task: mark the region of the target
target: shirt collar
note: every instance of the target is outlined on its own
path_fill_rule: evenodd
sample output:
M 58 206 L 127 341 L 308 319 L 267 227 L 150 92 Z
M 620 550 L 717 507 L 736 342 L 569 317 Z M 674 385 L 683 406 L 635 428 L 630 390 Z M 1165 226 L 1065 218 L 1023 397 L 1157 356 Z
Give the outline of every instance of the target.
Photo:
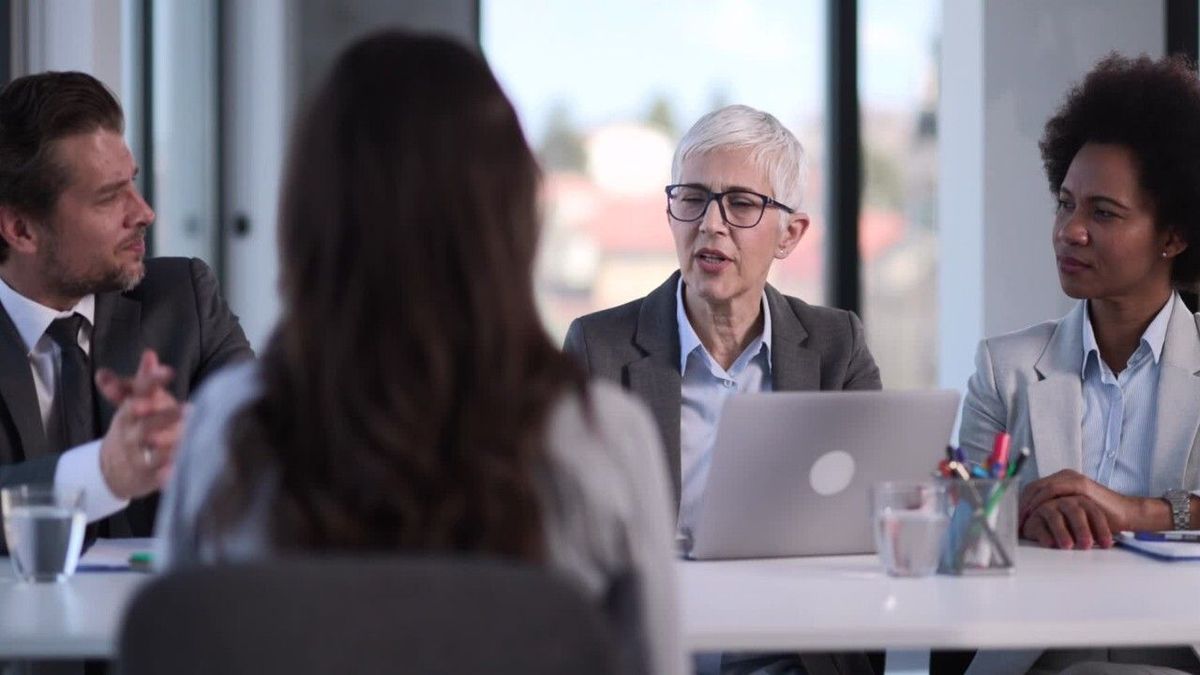
M 59 311 L 45 306 L 22 295 L 13 289 L 0 278 L 0 302 L 12 320 L 27 349 L 27 354 L 32 353 L 35 346 L 54 320 L 78 313 L 86 319 L 88 326 L 94 325 L 95 301 L 95 294 L 90 294 L 81 299 L 73 308 L 67 311 Z
M 1155 364 L 1159 362 L 1164 345 L 1167 329 L 1177 297 L 1174 291 L 1168 300 L 1156 315 L 1142 335 L 1139 347 L 1143 344 L 1150 348 Z M 1090 301 L 1085 300 L 1085 319 L 1083 323 L 1083 362 L 1081 376 L 1085 378 L 1090 356 L 1094 353 L 1099 360 L 1099 350 L 1090 318 Z
M 686 370 L 687 359 L 694 350 L 703 345 L 687 317 L 682 295 L 683 282 L 682 277 L 677 281 L 676 296 L 676 316 L 680 346 L 680 371 L 682 375 Z M 756 338 L 762 349 L 766 349 L 769 355 L 772 336 L 772 325 L 770 309 L 766 294 L 764 289 L 761 300 L 761 305 L 764 319 L 762 334 Z M 757 343 L 753 341 L 749 347 L 753 347 Z

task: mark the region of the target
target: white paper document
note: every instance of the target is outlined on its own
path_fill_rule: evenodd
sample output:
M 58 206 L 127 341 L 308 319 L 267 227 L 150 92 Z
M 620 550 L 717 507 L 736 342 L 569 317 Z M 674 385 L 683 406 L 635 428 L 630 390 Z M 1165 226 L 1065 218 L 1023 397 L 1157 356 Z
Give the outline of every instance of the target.
M 130 557 L 134 554 L 145 554 L 151 552 L 154 547 L 154 538 L 133 538 L 111 539 L 99 538 L 81 557 L 77 570 L 82 572 L 89 571 L 115 571 L 132 569 L 130 563 Z
M 1200 562 L 1200 531 L 1190 530 L 1179 530 L 1160 533 L 1136 533 L 1128 531 L 1120 532 L 1116 538 L 1117 543 L 1122 546 L 1151 557 L 1166 561 L 1195 560 Z

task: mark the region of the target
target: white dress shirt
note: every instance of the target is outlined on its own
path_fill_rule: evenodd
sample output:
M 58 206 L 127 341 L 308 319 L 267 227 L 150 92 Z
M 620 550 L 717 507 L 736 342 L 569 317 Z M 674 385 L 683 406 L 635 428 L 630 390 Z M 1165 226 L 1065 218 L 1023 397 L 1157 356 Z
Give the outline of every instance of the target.
M 1085 318 L 1083 322 L 1082 409 L 1082 457 L 1084 474 L 1120 494 L 1147 497 L 1159 496 L 1149 494 L 1152 474 L 1152 451 L 1155 441 L 1157 397 L 1161 357 L 1175 298 L 1173 294 L 1144 331 L 1138 346 L 1121 372 L 1116 375 L 1101 357 L 1090 319 L 1090 303 L 1085 304 Z
M 61 369 L 61 349 L 46 332 L 52 321 L 78 313 L 86 319 L 78 337 L 80 348 L 90 356 L 91 336 L 95 311 L 95 295 L 88 295 L 82 299 L 69 311 L 59 311 L 42 305 L 16 292 L 4 281 L 0 279 L 0 302 L 12 320 L 26 348 L 44 430 L 48 422 Z M 104 518 L 126 507 L 129 502 L 113 494 L 101 473 L 99 457 L 101 440 L 97 439 L 65 451 L 60 457 L 55 472 L 54 485 L 83 487 L 85 510 L 89 522 Z
M 683 279 L 677 285 L 677 323 L 680 343 L 681 403 L 680 427 L 681 492 L 677 534 L 685 551 L 689 550 L 710 467 L 717 426 L 723 407 L 730 394 L 768 392 L 773 390 L 770 355 L 771 333 L 771 317 L 765 291 L 762 296 L 763 330 L 736 359 L 728 371 L 721 367 L 702 344 L 687 316 L 683 300 Z

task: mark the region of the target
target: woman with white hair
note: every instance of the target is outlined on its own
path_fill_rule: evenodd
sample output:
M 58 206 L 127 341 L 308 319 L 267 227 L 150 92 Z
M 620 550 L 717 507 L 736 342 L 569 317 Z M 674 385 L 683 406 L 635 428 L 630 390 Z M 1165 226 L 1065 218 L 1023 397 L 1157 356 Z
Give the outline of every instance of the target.
M 799 141 L 771 114 L 736 104 L 704 115 L 682 138 L 673 158 L 671 185 L 666 186 L 666 216 L 675 244 L 680 269 L 643 299 L 578 318 L 569 328 L 564 347 L 593 375 L 614 380 L 641 397 L 650 407 L 663 438 L 678 508 L 677 543 L 686 553 L 703 495 L 721 408 L 730 394 L 768 391 L 880 389 L 880 373 L 867 347 L 859 319 L 852 312 L 816 306 L 780 293 L 766 282 L 773 261 L 789 256 L 811 224 L 800 204 L 804 188 L 805 153 Z M 724 672 L 749 672 L 739 665 Z

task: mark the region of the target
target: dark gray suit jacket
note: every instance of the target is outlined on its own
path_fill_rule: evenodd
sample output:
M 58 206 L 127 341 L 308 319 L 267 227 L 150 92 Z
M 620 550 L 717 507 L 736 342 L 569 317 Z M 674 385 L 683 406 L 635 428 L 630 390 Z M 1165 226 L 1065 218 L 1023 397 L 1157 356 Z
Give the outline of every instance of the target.
M 219 293 L 217 280 L 208 266 L 198 259 L 160 258 L 147 260 L 144 280 L 132 291 L 97 294 L 90 352 L 93 368 L 108 367 L 123 375 L 135 374 L 143 349 L 154 349 L 162 363 L 176 369 L 171 389 L 177 399 L 185 401 L 203 379 L 226 364 L 254 356 L 243 331 Z M 60 455 L 48 449 L 26 348 L 6 309 L 0 309 L 0 486 L 28 483 L 52 483 Z M 158 495 L 132 501 L 129 507 L 105 520 L 105 536 L 151 536 Z M 103 435 L 116 410 L 97 391 L 98 427 Z
M 643 299 L 579 318 L 570 325 L 563 349 L 577 358 L 590 375 L 611 379 L 639 396 L 648 405 L 660 428 L 677 502 L 680 490 L 680 436 L 681 376 L 676 304 L 676 291 L 679 275 L 679 271 Z M 772 318 L 771 362 L 774 391 L 881 389 L 880 373 L 865 343 L 861 322 L 852 312 L 810 305 L 796 298 L 785 296 L 768 284 L 766 294 Z

